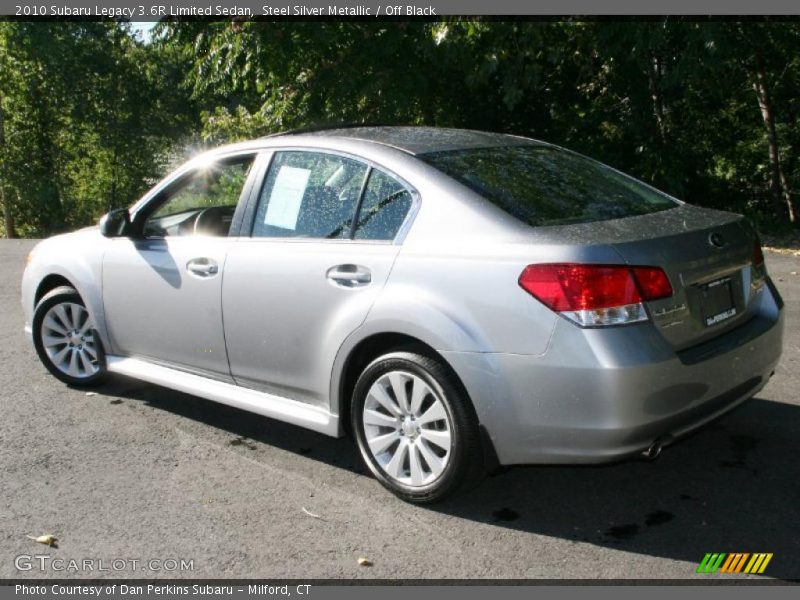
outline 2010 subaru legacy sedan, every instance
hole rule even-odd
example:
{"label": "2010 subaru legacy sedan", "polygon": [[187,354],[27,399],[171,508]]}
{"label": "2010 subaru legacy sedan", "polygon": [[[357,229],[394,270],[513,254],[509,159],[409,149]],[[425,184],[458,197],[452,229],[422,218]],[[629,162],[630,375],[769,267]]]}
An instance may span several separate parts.
{"label": "2010 subaru legacy sedan", "polygon": [[366,466],[384,486],[407,501],[431,503],[476,480],[492,465],[606,462],[639,455],[656,456],[663,446],[743,402],[764,387],[780,357],[783,331],[782,300],[767,274],[756,232],[740,215],[690,206],[600,163],[559,147],[521,137],[461,130],[405,127],[365,127],[283,135],[220,148],[195,158],[162,181],[130,209],[112,211],[95,227],[45,240],[33,250],[23,279],[22,298],[29,332],[41,360],[53,375],[72,386],[96,384],[109,372],[123,374],[335,436],[352,432]]}

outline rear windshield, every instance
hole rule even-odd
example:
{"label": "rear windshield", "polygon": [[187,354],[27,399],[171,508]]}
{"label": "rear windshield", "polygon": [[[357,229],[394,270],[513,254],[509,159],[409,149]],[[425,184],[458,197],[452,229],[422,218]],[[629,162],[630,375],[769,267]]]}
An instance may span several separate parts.
{"label": "rear windshield", "polygon": [[675,207],[677,203],[668,196],[630,177],[621,174],[595,161],[557,148],[537,146],[506,146],[448,151],[423,154],[419,158],[462,183],[516,218],[532,226],[555,225],[607,220],[651,213]]}

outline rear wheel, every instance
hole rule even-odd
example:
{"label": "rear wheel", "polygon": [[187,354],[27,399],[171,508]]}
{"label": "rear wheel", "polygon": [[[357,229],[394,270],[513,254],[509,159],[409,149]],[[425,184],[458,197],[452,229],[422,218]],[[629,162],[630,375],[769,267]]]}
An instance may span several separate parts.
{"label": "rear wheel", "polygon": [[93,323],[83,301],[77,291],[70,287],[63,286],[52,290],[41,299],[34,312],[32,327],[34,345],[41,361],[50,372],[61,381],[73,386],[89,386],[99,384],[106,374],[105,359],[102,347],[96,336]]}
{"label": "rear wheel", "polygon": [[367,366],[356,383],[353,399],[352,426],[362,458],[367,466],[382,484],[402,499],[420,504],[441,500],[463,486],[479,481],[483,473],[483,457],[477,419],[461,385],[444,365],[434,359],[411,352],[396,352],[380,357]]}

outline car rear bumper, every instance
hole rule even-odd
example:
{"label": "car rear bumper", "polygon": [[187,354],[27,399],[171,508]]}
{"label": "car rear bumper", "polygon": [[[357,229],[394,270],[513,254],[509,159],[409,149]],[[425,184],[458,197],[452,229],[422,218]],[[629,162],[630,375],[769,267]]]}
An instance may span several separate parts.
{"label": "car rear bumper", "polygon": [[611,462],[640,454],[658,439],[666,444],[718,417],[760,391],[774,371],[781,354],[783,330],[782,302],[771,283],[759,295],[760,307],[755,317],[741,326],[706,343],[681,352],[674,351],[650,322],[606,329],[582,329],[560,319],[546,352],[539,356],[486,353],[445,352],[445,356],[462,379],[476,407],[481,424],[486,428],[500,464],[555,464]]}

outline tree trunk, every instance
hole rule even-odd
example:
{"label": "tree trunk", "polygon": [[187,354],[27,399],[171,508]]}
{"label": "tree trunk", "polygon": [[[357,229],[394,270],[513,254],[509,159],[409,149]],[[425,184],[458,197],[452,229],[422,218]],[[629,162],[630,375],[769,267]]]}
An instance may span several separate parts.
{"label": "tree trunk", "polygon": [[[5,183],[2,170],[0,170],[0,204],[2,204],[3,212],[5,236],[10,239],[17,237],[12,211],[5,194]],[[4,132],[4,119],[3,96],[0,92],[0,168],[2,168],[2,155],[5,143]]]}
{"label": "tree trunk", "polygon": [[773,108],[771,102],[765,68],[763,61],[759,59],[757,65],[753,87],[755,91],[766,131],[771,169],[770,186],[778,204],[785,204],[790,223],[796,223],[797,218],[787,178],[782,168],[775,124]]}
{"label": "tree trunk", "polygon": [[13,239],[18,237],[15,227],[15,224],[11,208],[6,201],[5,193],[1,185],[0,187],[0,202],[3,206],[3,211],[5,235],[7,239]]}

